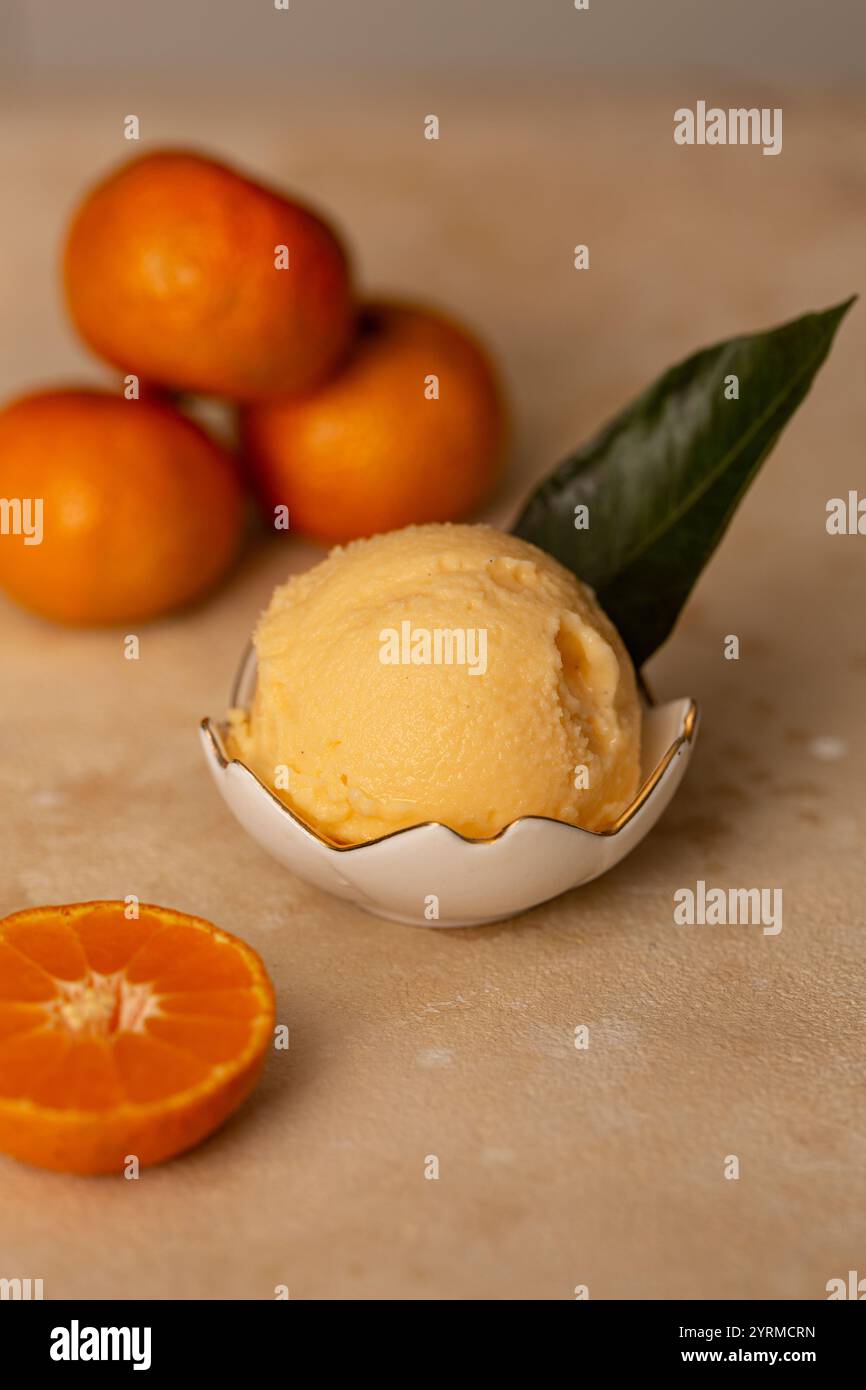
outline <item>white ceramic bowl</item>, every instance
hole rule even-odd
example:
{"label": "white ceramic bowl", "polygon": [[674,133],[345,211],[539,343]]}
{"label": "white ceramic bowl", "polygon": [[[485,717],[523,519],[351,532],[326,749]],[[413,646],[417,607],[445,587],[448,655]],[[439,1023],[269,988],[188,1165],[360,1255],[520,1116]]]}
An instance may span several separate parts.
{"label": "white ceramic bowl", "polygon": [[[642,745],[642,784],[633,802],[610,829],[595,833],[549,818],[528,815],[513,822],[492,839],[469,840],[441,823],[430,822],[399,830],[360,845],[338,846],[321,836],[278,799],[247,766],[226,756],[221,726],[205,718],[199,728],[205,755],[221,794],[240,824],[261,846],[298,876],[385,919],[423,926],[454,927],[477,925],[506,919],[599,876],[623,859],[654,826],[675,793],[690,758],[699,722],[695,701],[684,697],[659,706],[645,706]],[[232,707],[247,707],[255,683],[255,654],[248,650],[229,700]]]}

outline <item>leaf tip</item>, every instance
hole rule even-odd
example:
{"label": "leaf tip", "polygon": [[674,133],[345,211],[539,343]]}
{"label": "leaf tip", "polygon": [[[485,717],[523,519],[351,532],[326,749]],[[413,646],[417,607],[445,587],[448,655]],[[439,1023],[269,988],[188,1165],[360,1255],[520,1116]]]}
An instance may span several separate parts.
{"label": "leaf tip", "polygon": [[828,315],[832,315],[836,316],[839,322],[843,318],[858,299],[860,294],[854,293],[845,300],[833,306],[826,311]]}

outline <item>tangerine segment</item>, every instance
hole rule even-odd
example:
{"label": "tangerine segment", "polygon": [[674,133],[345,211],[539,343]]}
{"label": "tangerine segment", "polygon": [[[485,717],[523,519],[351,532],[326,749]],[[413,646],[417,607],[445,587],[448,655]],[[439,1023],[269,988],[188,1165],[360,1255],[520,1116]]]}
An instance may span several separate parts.
{"label": "tangerine segment", "polygon": [[140,904],[137,918],[129,920],[124,902],[98,902],[28,909],[0,920],[0,1151],[42,1167],[79,1173],[120,1172],[131,1154],[143,1165],[162,1161],[198,1143],[226,1119],[248,1095],[260,1074],[274,1025],[274,991],[259,956],[243,942],[203,920],[169,909]]}

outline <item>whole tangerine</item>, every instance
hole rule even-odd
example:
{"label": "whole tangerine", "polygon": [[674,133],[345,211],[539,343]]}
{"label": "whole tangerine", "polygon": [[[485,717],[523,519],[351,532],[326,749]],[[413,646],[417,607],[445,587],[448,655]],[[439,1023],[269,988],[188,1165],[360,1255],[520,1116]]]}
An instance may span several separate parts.
{"label": "whole tangerine", "polygon": [[235,461],[197,426],[166,404],[153,400],[130,401],[104,391],[67,389],[39,392],[19,398],[0,411],[0,495],[8,512],[0,539],[0,587],[24,606],[48,618],[71,624],[93,625],[149,619],[199,598],[221,578],[238,552],[244,525],[243,491]]}
{"label": "whole tangerine", "polygon": [[64,273],[67,303],[76,328],[91,349],[114,365],[173,388],[251,401],[307,388],[327,374],[347,351],[354,327],[347,256],[335,232],[311,209],[249,179],[224,164],[189,151],[150,152],[127,162],[88,192],[73,218],[65,248]]}
{"label": "whole tangerine", "polygon": [[499,476],[504,430],[503,400],[491,362],[479,344],[461,326],[431,310],[391,303],[371,303],[362,312],[354,351],[342,369],[318,389],[300,396],[249,407],[242,412],[241,433],[244,460],[270,523],[276,507],[288,507],[290,528],[329,545],[417,523],[457,521],[473,513],[488,496]]}

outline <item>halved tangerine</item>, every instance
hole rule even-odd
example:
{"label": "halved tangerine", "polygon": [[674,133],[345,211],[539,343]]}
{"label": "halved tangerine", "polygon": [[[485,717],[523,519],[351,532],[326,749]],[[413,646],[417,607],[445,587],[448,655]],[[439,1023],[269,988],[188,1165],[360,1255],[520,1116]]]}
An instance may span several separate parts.
{"label": "halved tangerine", "polygon": [[246,943],[203,920],[174,910],[141,904],[136,918],[127,920],[124,901],[30,908],[0,920],[0,1151],[45,1168],[83,1173],[120,1172],[131,1155],[143,1165],[157,1163],[195,1145],[222,1123],[246,1098],[260,1074],[274,1025],[274,992],[261,959]]}

